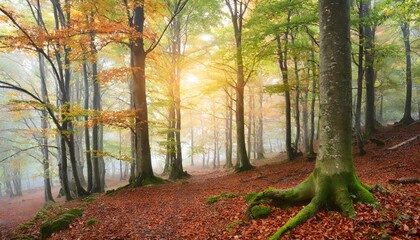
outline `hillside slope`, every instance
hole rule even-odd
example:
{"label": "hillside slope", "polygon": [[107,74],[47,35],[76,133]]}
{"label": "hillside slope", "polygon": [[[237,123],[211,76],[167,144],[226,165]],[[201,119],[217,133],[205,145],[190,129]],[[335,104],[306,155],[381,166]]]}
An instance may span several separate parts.
{"label": "hillside slope", "polygon": [[[265,239],[273,233],[302,207],[296,207],[285,210],[274,209],[267,219],[243,222],[244,213],[247,206],[244,200],[247,193],[260,191],[268,187],[285,188],[293,186],[303,180],[312,171],[314,163],[302,158],[292,162],[282,162],[284,155],[267,160],[254,162],[257,167],[249,172],[235,173],[226,170],[204,173],[194,173],[192,178],[163,185],[122,190],[113,195],[96,196],[92,202],[84,201],[73,201],[60,206],[65,208],[82,207],[85,214],[73,222],[69,228],[53,235],[51,239],[261,239]],[[381,206],[377,208],[356,203],[357,219],[345,218],[335,212],[321,212],[315,217],[287,234],[283,239],[376,239],[380,238],[405,239],[412,239],[420,237],[420,184],[391,184],[388,180],[404,178],[420,178],[420,142],[419,138],[393,150],[386,149],[420,134],[420,123],[405,127],[390,127],[382,129],[375,135],[375,139],[382,141],[385,145],[379,146],[372,142],[366,144],[367,155],[361,157],[354,153],[354,159],[358,174],[363,181],[369,184],[380,184],[385,191],[376,191],[375,195]],[[35,224],[21,231],[16,232],[17,236],[28,235],[38,239],[40,219]],[[214,195],[222,196],[214,204],[206,204],[207,199]],[[88,222],[96,222],[89,226]]]}

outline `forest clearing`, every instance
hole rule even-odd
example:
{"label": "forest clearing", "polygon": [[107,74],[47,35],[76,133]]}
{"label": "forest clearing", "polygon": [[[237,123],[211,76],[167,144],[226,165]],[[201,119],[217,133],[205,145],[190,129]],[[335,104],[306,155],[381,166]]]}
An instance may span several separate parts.
{"label": "forest clearing", "polygon": [[[229,170],[205,171],[191,170],[192,178],[154,186],[121,190],[112,195],[103,194],[94,196],[92,202],[77,200],[63,204],[59,204],[56,208],[71,208],[80,207],[84,209],[83,216],[71,223],[70,228],[54,234],[50,239],[265,239],[270,236],[293,215],[301,208],[293,207],[287,210],[273,208],[267,219],[245,221],[244,216],[247,206],[244,199],[247,193],[260,191],[268,187],[287,188],[296,184],[306,177],[313,170],[314,162],[302,157],[292,162],[285,161],[285,154],[271,158],[252,162],[258,167],[250,171],[237,174]],[[361,158],[355,149],[354,155],[355,165],[361,179],[369,184],[382,186],[374,193],[380,204],[378,208],[362,204],[356,204],[357,217],[353,219],[346,218],[335,212],[320,212],[313,218],[285,235],[283,239],[415,239],[420,237],[420,183],[402,184],[391,184],[389,180],[415,178],[420,180],[420,140],[415,141],[391,151],[386,149],[402,142],[420,133],[420,123],[409,126],[392,126],[382,129],[374,137],[385,142],[382,147],[372,143],[366,144],[367,154]],[[42,220],[38,220],[31,226],[22,230],[17,230],[17,226],[29,220],[29,215],[26,220],[22,219],[2,232],[4,239],[26,235],[39,239],[39,226]],[[206,204],[207,200],[214,195],[222,196],[213,204]],[[86,223],[93,218],[97,220],[91,227]],[[18,231],[12,234],[12,229]]]}

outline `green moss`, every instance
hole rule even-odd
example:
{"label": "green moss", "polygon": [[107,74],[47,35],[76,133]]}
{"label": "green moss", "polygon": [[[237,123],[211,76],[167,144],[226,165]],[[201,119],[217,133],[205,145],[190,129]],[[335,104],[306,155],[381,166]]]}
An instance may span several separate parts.
{"label": "green moss", "polygon": [[64,229],[68,228],[69,224],[77,217],[81,217],[83,213],[83,209],[76,208],[74,209],[70,209],[59,215],[53,216],[49,218],[41,224],[40,228],[41,238],[42,239],[46,239],[54,233]]}
{"label": "green moss", "polygon": [[228,193],[226,197],[229,198],[233,198],[237,197],[237,195],[230,193],[229,195]]}
{"label": "green moss", "polygon": [[212,204],[216,202],[220,199],[220,196],[219,195],[215,195],[210,197],[209,197],[206,202],[207,205]]}
{"label": "green moss", "polygon": [[25,229],[30,227],[33,226],[33,222],[29,222],[27,223],[22,224],[19,226],[19,230],[25,230]]}
{"label": "green moss", "polygon": [[231,231],[235,229],[236,226],[242,224],[243,222],[239,220],[240,221],[235,221],[231,223],[226,227],[226,231],[230,233]]}
{"label": "green moss", "polygon": [[94,218],[90,218],[92,219],[88,219],[86,223],[88,225],[86,226],[91,226],[98,222],[98,220]]}
{"label": "green moss", "polygon": [[38,220],[43,219],[45,218],[47,214],[45,213],[47,213],[46,210],[42,209],[41,210],[37,212],[33,219],[33,221],[37,221]]}
{"label": "green moss", "polygon": [[33,240],[34,238],[28,235],[22,235],[17,238],[19,240]]}
{"label": "green moss", "polygon": [[76,209],[71,209],[65,212],[64,214],[68,214],[73,215],[77,217],[79,217],[83,215],[83,211],[85,210],[78,208],[74,208]]}
{"label": "green moss", "polygon": [[250,193],[246,195],[245,198],[245,202],[249,203],[253,202],[256,198],[258,194],[256,193]]}
{"label": "green moss", "polygon": [[251,211],[252,217],[255,219],[260,219],[265,218],[271,213],[271,209],[269,207],[261,205],[258,205],[253,207],[252,206]]}
{"label": "green moss", "polygon": [[96,197],[99,195],[95,194],[93,195],[91,195],[86,197],[81,200],[88,203],[90,203],[96,200]]}
{"label": "green moss", "polygon": [[164,178],[155,177],[151,177],[153,178],[148,178],[144,180],[143,181],[141,185],[144,186],[151,186],[163,184],[167,183],[169,181],[162,179]]}

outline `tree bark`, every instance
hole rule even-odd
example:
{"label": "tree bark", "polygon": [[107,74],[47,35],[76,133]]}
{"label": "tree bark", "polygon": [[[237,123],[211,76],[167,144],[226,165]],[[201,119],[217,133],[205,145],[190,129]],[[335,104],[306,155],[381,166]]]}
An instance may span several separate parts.
{"label": "tree bark", "polygon": [[403,117],[400,121],[401,124],[407,125],[413,122],[414,122],[414,120],[411,115],[412,95],[412,81],[411,60],[411,56],[410,35],[410,30],[409,23],[405,22],[401,24],[401,27],[403,38],[405,50],[406,68],[406,97],[405,102],[404,113]]}
{"label": "tree bark", "polygon": [[192,126],[190,130],[191,138],[191,164],[189,165],[194,166],[194,129]]}
{"label": "tree bark", "polygon": [[[282,76],[284,87],[285,85],[285,95],[286,127],[286,140],[285,138],[286,145],[286,149],[287,157],[289,161],[294,159],[294,150],[292,146],[291,133],[291,108],[290,93],[290,89],[288,77],[287,54],[288,34],[287,30],[284,37],[284,43],[282,43],[280,35],[276,37],[277,44],[277,48],[278,62]],[[290,19],[290,11],[289,15],[288,19]],[[284,48],[283,50],[282,44],[284,44]]]}
{"label": "tree bark", "polygon": [[225,143],[225,149],[226,157],[225,168],[231,168],[233,167],[232,158],[232,129],[233,113],[232,109],[233,105],[232,99],[229,92],[229,88],[226,91],[226,113],[225,134],[225,138],[226,136]]}
{"label": "tree bark", "polygon": [[[87,114],[84,118],[85,122],[84,130],[86,159],[87,169],[87,191],[91,193],[93,186],[93,177],[92,156],[90,144],[90,140],[89,127],[88,123],[89,117]],[[87,63],[83,63],[83,67],[84,87],[84,107],[87,111],[89,108],[89,95],[90,97],[89,85],[88,76]]]}
{"label": "tree bark", "polygon": [[315,155],[314,148],[315,125],[315,113],[316,93],[316,63],[315,65],[314,43],[312,43],[311,54],[311,62],[312,82],[312,95],[311,104],[310,127],[309,148],[309,153],[311,156]]}
{"label": "tree bark", "polygon": [[[131,46],[132,58],[133,88],[132,89],[133,94],[136,118],[135,122],[136,142],[135,177],[135,185],[141,185],[144,180],[154,178],[154,175],[151,162],[151,156],[149,138],[148,113],[148,109],[146,95],[146,80],[145,76],[146,62],[146,57],[147,53],[145,51],[143,38],[140,37],[134,40]],[[139,34],[143,34],[145,18],[144,13],[144,4],[141,6],[136,6],[134,10],[133,21],[133,25]]]}
{"label": "tree bark", "polygon": [[242,52],[242,32],[243,16],[247,9],[247,4],[250,1],[233,1],[233,3],[228,0],[225,0],[226,4],[230,11],[231,19],[233,26],[235,39],[236,49],[235,57],[237,68],[237,77],[235,89],[236,91],[236,111],[237,155],[237,161],[240,165],[235,167],[237,171],[245,171],[251,169],[252,167],[247,154],[245,136],[244,104],[244,90],[246,83],[244,75],[244,68]]}
{"label": "tree bark", "polygon": [[292,189],[284,190],[277,190],[269,189],[259,194],[251,205],[248,211],[254,206],[268,199],[275,206],[284,207],[308,203],[304,208],[277,231],[270,239],[278,239],[287,231],[304,222],[315,215],[320,208],[337,209],[345,216],[355,216],[355,211],[353,205],[353,199],[360,202],[375,203],[375,199],[369,191],[370,187],[363,184],[356,175],[352,157],[352,112],[351,59],[350,32],[350,0],[320,0],[319,4],[320,24],[320,104],[321,125],[319,151],[314,170],[307,179]]}
{"label": "tree bark", "polygon": [[[366,23],[364,27],[365,47],[365,69],[366,91],[366,102],[365,125],[365,133],[368,138],[376,131],[375,126],[375,84],[374,67],[373,69],[374,61],[374,35],[373,26]],[[363,6],[362,9],[364,17],[370,17],[371,3],[372,1],[368,0],[362,3]]]}
{"label": "tree bark", "polygon": [[263,159],[265,158],[264,153],[264,127],[263,108],[263,85],[261,82],[260,88],[258,93],[259,97],[258,104],[259,102],[259,108],[257,134],[257,150],[256,148],[257,154],[257,159]]}
{"label": "tree bark", "polygon": [[[360,156],[365,154],[362,132],[361,131],[361,111],[362,99],[363,89],[364,61],[363,62],[364,56],[364,38],[365,40],[363,23],[359,23],[358,30],[359,34],[358,59],[358,66],[357,89],[356,105],[355,118],[355,131],[357,144],[359,151]],[[363,1],[360,1],[359,6],[359,20],[362,21],[365,17],[365,11],[363,10],[364,6]]]}

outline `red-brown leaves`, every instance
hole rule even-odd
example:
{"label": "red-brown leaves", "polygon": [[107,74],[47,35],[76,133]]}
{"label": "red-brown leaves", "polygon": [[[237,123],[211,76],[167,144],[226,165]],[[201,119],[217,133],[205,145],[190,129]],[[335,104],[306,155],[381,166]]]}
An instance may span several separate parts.
{"label": "red-brown leaves", "polygon": [[[74,202],[69,204],[81,204],[85,209],[84,216],[72,223],[71,228],[53,235],[52,239],[220,239],[266,239],[274,233],[303,207],[295,207],[285,210],[273,208],[273,212],[265,219],[244,222],[244,215],[247,205],[244,200],[245,193],[260,191],[269,186],[281,188],[291,187],[304,179],[313,167],[314,163],[299,159],[293,162],[280,164],[278,157],[274,161],[255,162],[262,165],[251,171],[235,174],[229,171],[199,172],[197,168],[188,171],[194,175],[191,179],[169,184],[150,187],[123,190],[112,196],[101,196],[91,203]],[[356,167],[360,177],[365,182],[382,184],[388,193],[375,192],[375,196],[379,203],[379,207],[362,204],[354,204],[357,215],[355,219],[347,218],[336,212],[321,211],[314,217],[286,234],[282,239],[415,239],[420,237],[419,201],[420,197],[420,184],[407,184],[393,185],[387,183],[389,177],[419,176],[418,166],[420,143],[418,142],[395,151],[396,155],[389,153],[383,154],[383,149],[420,131],[420,125],[414,125],[407,128],[395,129],[390,132],[381,132],[377,135],[382,139],[392,138],[382,147],[367,145],[369,152],[365,157],[355,157]],[[239,196],[233,198],[221,197],[218,201],[210,205],[205,204],[208,196],[233,193]],[[27,229],[26,233],[36,237],[38,224]],[[396,169],[386,167],[398,162],[402,167]],[[93,218],[98,220],[94,225],[88,226],[87,222]],[[371,157],[381,155],[380,159]]]}

